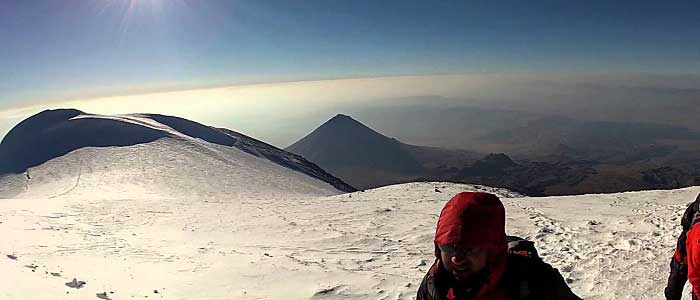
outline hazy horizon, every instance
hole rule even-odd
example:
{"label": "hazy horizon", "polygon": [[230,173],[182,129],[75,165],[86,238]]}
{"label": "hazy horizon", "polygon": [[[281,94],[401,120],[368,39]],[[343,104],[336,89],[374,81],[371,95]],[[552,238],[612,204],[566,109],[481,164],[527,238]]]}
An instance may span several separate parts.
{"label": "hazy horizon", "polygon": [[285,147],[297,140],[337,113],[350,113],[383,106],[399,108],[406,105],[421,105],[437,107],[468,106],[535,113],[586,120],[657,123],[687,127],[696,130],[694,116],[699,112],[695,102],[700,98],[700,89],[693,88],[700,83],[700,76],[688,75],[622,74],[521,74],[488,73],[480,74],[380,77],[288,82],[245,85],[106,97],[39,104],[27,107],[0,109],[0,134],[4,135],[10,128],[23,119],[44,109],[59,108],[76,108],[88,113],[107,114],[152,113],[167,114],[190,119],[204,124],[236,130],[280,147]]}

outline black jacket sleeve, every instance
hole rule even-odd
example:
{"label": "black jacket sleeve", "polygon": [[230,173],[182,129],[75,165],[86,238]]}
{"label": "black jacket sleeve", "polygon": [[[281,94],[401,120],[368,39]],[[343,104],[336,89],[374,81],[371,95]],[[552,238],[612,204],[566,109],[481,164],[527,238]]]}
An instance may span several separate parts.
{"label": "black jacket sleeve", "polygon": [[666,288],[664,289],[664,293],[666,300],[681,300],[682,298],[683,290],[688,278],[688,269],[686,264],[676,261],[675,258],[672,258],[670,264],[670,269],[669,276]]}
{"label": "black jacket sleeve", "polygon": [[429,278],[430,274],[428,272],[424,277],[419,287],[417,294],[416,300],[435,300],[435,299],[432,293],[430,292],[431,284],[429,284]]}

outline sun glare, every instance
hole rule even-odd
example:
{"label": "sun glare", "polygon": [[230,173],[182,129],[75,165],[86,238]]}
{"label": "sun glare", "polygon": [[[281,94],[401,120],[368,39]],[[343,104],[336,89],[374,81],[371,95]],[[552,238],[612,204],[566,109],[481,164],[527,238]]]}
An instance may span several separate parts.
{"label": "sun glare", "polygon": [[108,0],[106,1],[97,1],[93,2],[96,14],[100,16],[109,13],[115,13],[119,15],[118,25],[120,34],[122,38],[134,29],[134,24],[137,23],[159,22],[168,17],[168,14],[180,7],[186,7],[187,3],[183,0]]}

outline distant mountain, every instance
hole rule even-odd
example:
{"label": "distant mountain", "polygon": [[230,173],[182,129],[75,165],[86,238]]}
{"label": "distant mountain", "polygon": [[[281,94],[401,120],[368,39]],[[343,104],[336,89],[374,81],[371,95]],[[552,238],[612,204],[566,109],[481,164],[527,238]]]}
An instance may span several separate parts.
{"label": "distant mountain", "polygon": [[403,143],[393,138],[387,137],[346,115],[338,114],[323,124],[308,135],[285,149],[288,151],[298,154],[308,159],[354,186],[360,188],[371,188],[394,183],[411,181],[432,172],[426,162],[445,161],[452,159],[456,160],[460,163],[469,159],[471,152],[465,151],[448,151],[436,148],[416,146]]}
{"label": "distant mountain", "polygon": [[98,176],[113,177],[115,186],[121,184],[159,191],[169,195],[186,195],[192,190],[200,190],[219,185],[223,190],[231,190],[233,196],[241,191],[252,193],[278,189],[291,194],[304,191],[317,191],[323,195],[356,190],[302,157],[264,143],[231,130],[215,128],[177,117],[152,114],[139,114],[110,116],[90,114],[72,109],[60,109],[43,111],[22,121],[7,134],[0,144],[0,176],[5,185],[1,192],[9,193],[10,186],[14,186],[13,193],[39,190],[38,185],[43,182],[50,185],[63,179],[80,181],[75,188],[88,183],[87,178]]}
{"label": "distant mountain", "polygon": [[362,189],[394,183],[403,179],[409,180],[413,176],[422,172],[423,168],[402,143],[394,139],[382,135],[348,116],[340,114],[327,121],[308,135],[284,150],[300,155],[308,159],[354,186]]}
{"label": "distant mountain", "polygon": [[401,173],[420,172],[422,168],[419,162],[406,150],[401,142],[383,135],[346,115],[339,114],[332,118],[316,129],[310,134],[290,146],[286,150],[301,155],[317,164],[331,168],[336,168],[350,166],[361,168],[369,167],[378,168]]}

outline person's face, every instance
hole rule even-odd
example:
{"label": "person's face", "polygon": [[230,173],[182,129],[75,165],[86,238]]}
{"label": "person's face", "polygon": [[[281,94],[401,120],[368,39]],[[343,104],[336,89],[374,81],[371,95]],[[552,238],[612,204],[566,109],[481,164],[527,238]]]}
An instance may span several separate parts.
{"label": "person's face", "polygon": [[452,274],[458,282],[468,282],[474,279],[481,271],[485,269],[487,262],[487,252],[485,249],[477,248],[462,248],[452,245],[440,245],[441,259],[446,270]]}

